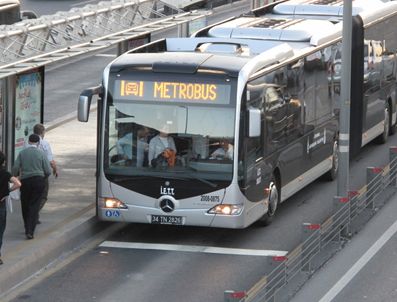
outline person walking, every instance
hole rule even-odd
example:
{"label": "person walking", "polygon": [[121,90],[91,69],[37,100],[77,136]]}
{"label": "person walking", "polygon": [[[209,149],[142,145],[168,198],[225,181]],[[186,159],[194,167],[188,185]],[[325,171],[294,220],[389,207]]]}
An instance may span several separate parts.
{"label": "person walking", "polygon": [[[45,154],[50,163],[50,165],[52,169],[52,173],[55,177],[56,179],[58,176],[58,172],[57,165],[55,161],[53,156],[52,149],[49,142],[44,138],[45,134],[45,127],[43,124],[37,123],[33,128],[33,133],[39,136],[40,138],[39,147],[40,151],[41,149]],[[46,203],[48,199],[49,185],[49,179],[47,176],[44,183],[45,185],[43,193],[41,197],[39,211],[39,213]],[[38,217],[37,223],[40,224],[41,222],[39,218]]]}
{"label": "person walking", "polygon": [[[1,251],[3,236],[6,226],[6,218],[7,214],[6,203],[6,199],[9,194],[9,192],[17,189],[21,187],[21,183],[18,178],[14,177],[6,170],[4,165],[5,161],[5,157],[4,153],[0,151],[0,266],[3,262],[1,256]],[[12,184],[11,189],[9,186],[10,181]]]}
{"label": "person walking", "polygon": [[29,146],[21,151],[18,155],[13,167],[12,168],[12,175],[20,177],[22,186],[21,187],[21,200],[22,214],[24,222],[26,238],[29,239],[33,239],[38,217],[40,203],[45,187],[45,177],[48,177],[51,173],[51,168],[50,163],[44,153],[40,150],[38,148],[40,141],[40,137],[34,133],[29,136]]}

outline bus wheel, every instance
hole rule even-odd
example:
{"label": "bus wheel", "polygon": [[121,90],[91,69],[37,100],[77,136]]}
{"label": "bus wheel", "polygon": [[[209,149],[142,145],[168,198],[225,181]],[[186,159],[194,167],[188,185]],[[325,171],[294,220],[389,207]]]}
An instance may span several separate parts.
{"label": "bus wheel", "polygon": [[277,182],[276,182],[274,177],[273,177],[269,184],[269,202],[268,209],[267,213],[263,215],[263,216],[260,220],[263,226],[267,226],[267,225],[271,224],[272,221],[277,209],[277,207],[279,203],[279,190],[277,186]]}
{"label": "bus wheel", "polygon": [[391,112],[390,108],[391,108],[389,105],[389,110],[390,116],[389,114],[390,121],[389,125],[390,125],[389,135],[391,135],[395,134],[395,133],[397,129],[397,121],[394,125],[391,117]]}
{"label": "bus wheel", "polygon": [[383,144],[387,142],[389,134],[390,128],[390,116],[389,105],[386,103],[384,111],[384,130],[382,134],[378,137],[378,143]]}
{"label": "bus wheel", "polygon": [[330,170],[325,174],[326,179],[330,181],[333,181],[337,176],[339,166],[338,147],[338,142],[337,138],[334,142],[333,147],[332,162],[332,166]]}

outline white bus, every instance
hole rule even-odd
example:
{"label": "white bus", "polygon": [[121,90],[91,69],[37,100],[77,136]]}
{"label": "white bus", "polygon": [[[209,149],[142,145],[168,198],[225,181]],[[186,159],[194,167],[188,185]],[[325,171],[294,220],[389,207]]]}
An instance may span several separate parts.
{"label": "white bus", "polygon": [[[101,85],[84,91],[80,96],[78,115],[80,121],[88,121],[89,107],[93,95],[98,94],[97,211],[101,220],[159,224],[187,225],[228,228],[244,228],[258,221],[265,225],[271,223],[279,204],[319,177],[335,178],[338,168],[338,117],[340,97],[341,23],[337,18],[315,18],[278,12],[287,8],[287,2],[273,4],[249,14],[210,26],[196,33],[194,37],[162,39],[132,50],[116,59],[105,68]],[[353,108],[351,138],[360,137],[359,148],[364,143],[361,139],[366,131],[383,143],[394,129],[396,121],[396,36],[393,31],[397,24],[397,3],[378,3],[376,8],[355,10],[354,43],[355,58],[352,74],[357,80],[352,82]],[[364,50],[369,45],[377,52],[370,60]],[[365,61],[372,67],[364,70]],[[307,6],[303,10],[319,8]],[[331,10],[334,6],[324,6]]]}

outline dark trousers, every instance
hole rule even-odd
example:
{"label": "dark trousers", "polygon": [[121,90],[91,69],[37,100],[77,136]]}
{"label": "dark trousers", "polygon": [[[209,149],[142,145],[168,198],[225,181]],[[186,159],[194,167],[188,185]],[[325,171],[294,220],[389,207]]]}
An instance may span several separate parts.
{"label": "dark trousers", "polygon": [[0,201],[0,257],[1,255],[1,251],[3,236],[6,226],[6,214],[7,216],[6,209],[6,202],[4,201]]}
{"label": "dark trousers", "polygon": [[44,188],[43,193],[41,197],[39,210],[41,210],[44,206],[48,199],[49,185],[49,177],[45,177],[44,182]]}
{"label": "dark trousers", "polygon": [[25,233],[28,234],[33,235],[34,233],[38,218],[38,214],[40,207],[41,196],[42,196],[45,184],[44,183],[44,177],[36,176],[21,180],[22,185],[20,189],[21,191],[21,202],[23,221],[24,219]]}

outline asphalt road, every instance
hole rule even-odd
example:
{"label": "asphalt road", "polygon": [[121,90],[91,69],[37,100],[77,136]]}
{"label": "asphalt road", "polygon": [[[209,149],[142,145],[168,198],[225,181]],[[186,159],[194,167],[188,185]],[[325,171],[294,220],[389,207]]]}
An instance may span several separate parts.
{"label": "asphalt road", "polygon": [[[20,294],[14,301],[58,301],[62,302],[77,301],[160,301],[164,302],[175,301],[223,301],[223,291],[229,289],[240,290],[249,288],[271,269],[266,256],[252,255],[252,250],[267,251],[290,251],[297,246],[301,239],[301,226],[303,222],[321,223],[331,214],[334,196],[336,191],[336,182],[328,182],[319,179],[280,206],[275,221],[270,226],[265,228],[255,225],[243,230],[214,229],[191,227],[176,227],[130,224],[120,232],[104,239],[102,245],[88,251],[64,267],[56,270],[53,274],[35,278],[36,284],[28,290]],[[370,166],[382,166],[387,163],[388,153],[387,145],[397,145],[397,135],[391,137],[388,144],[382,145],[371,144],[364,148],[360,156],[351,163],[351,173],[350,178],[352,189],[359,189],[365,183],[365,167]],[[393,252],[386,252],[384,266],[393,258]],[[218,253],[207,253],[209,247],[218,249]],[[114,247],[114,241],[123,244],[124,248]],[[390,266],[390,271],[386,271],[386,277],[391,277],[392,271]],[[241,253],[237,255],[233,253],[238,249]],[[382,275],[379,267],[377,274]]]}
{"label": "asphalt road", "polygon": [[386,244],[371,260],[355,277],[334,300],[336,302],[342,302],[347,301],[351,302],[374,301],[382,301],[386,302],[397,301],[397,264],[396,259],[397,253],[396,249],[397,245],[397,235],[394,235]]}

